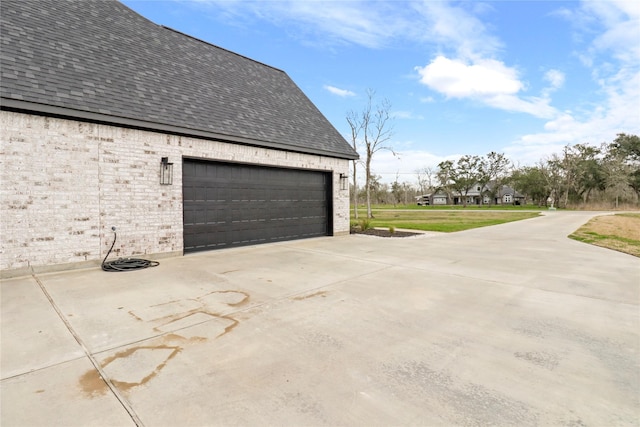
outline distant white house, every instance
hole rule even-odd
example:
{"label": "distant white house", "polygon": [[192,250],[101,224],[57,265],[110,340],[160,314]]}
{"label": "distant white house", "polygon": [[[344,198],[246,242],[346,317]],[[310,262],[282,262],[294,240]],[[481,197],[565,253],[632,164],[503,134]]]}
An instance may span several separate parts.
{"label": "distant white house", "polygon": [[496,192],[492,191],[495,186],[491,183],[484,186],[478,184],[473,186],[466,195],[464,195],[459,192],[447,192],[441,187],[435,188],[432,192],[415,197],[417,204],[422,206],[441,205],[462,205],[466,196],[466,205],[519,205],[525,203],[526,197],[507,185],[502,185],[500,189]]}

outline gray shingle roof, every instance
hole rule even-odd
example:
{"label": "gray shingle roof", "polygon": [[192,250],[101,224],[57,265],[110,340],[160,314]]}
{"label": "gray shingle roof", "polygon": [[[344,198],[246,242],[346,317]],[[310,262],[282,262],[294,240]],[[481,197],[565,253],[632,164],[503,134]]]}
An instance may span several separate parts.
{"label": "gray shingle roof", "polygon": [[288,76],[282,71],[151,22],[115,0],[68,1],[50,0],[1,0],[0,5],[0,93],[3,108],[14,108],[161,130],[269,147],[350,159],[358,156],[352,148]]}

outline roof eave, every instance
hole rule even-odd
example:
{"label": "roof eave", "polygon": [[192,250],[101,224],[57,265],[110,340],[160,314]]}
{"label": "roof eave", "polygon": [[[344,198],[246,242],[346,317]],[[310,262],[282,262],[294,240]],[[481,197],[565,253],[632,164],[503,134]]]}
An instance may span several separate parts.
{"label": "roof eave", "polygon": [[218,133],[154,122],[68,108],[2,97],[0,104],[0,110],[12,110],[27,113],[52,116],[89,122],[114,125],[126,127],[167,133],[245,145],[316,155],[349,160],[355,160],[359,158],[358,153],[344,153],[312,148],[308,149],[302,147],[270,141],[266,141]]}

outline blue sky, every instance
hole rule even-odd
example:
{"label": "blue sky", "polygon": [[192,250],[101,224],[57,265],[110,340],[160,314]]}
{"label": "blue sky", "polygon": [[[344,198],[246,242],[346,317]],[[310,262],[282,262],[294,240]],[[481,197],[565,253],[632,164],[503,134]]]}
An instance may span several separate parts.
{"label": "blue sky", "polygon": [[503,152],[517,165],[530,165],[570,144],[611,142],[619,132],[640,135],[640,1],[433,1],[283,0],[261,1],[229,0],[123,0],[124,4],[157,24],[164,25],[285,71],[347,140],[350,132],[345,118],[348,112],[364,109],[367,89],[375,90],[377,100],[390,100],[395,134],[390,144],[399,155],[381,151],[374,157],[373,170],[386,181],[415,181],[415,170],[466,154],[484,155],[491,151]]}

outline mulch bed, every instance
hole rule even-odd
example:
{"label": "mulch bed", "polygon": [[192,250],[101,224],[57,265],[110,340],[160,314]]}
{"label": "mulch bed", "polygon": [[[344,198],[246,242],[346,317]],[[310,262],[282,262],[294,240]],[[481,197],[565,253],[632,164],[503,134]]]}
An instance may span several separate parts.
{"label": "mulch bed", "polygon": [[358,228],[351,228],[350,233],[353,234],[362,234],[380,237],[396,237],[398,238],[415,236],[423,233],[410,232],[404,231],[396,231],[392,233],[387,229],[373,229],[361,230]]}

